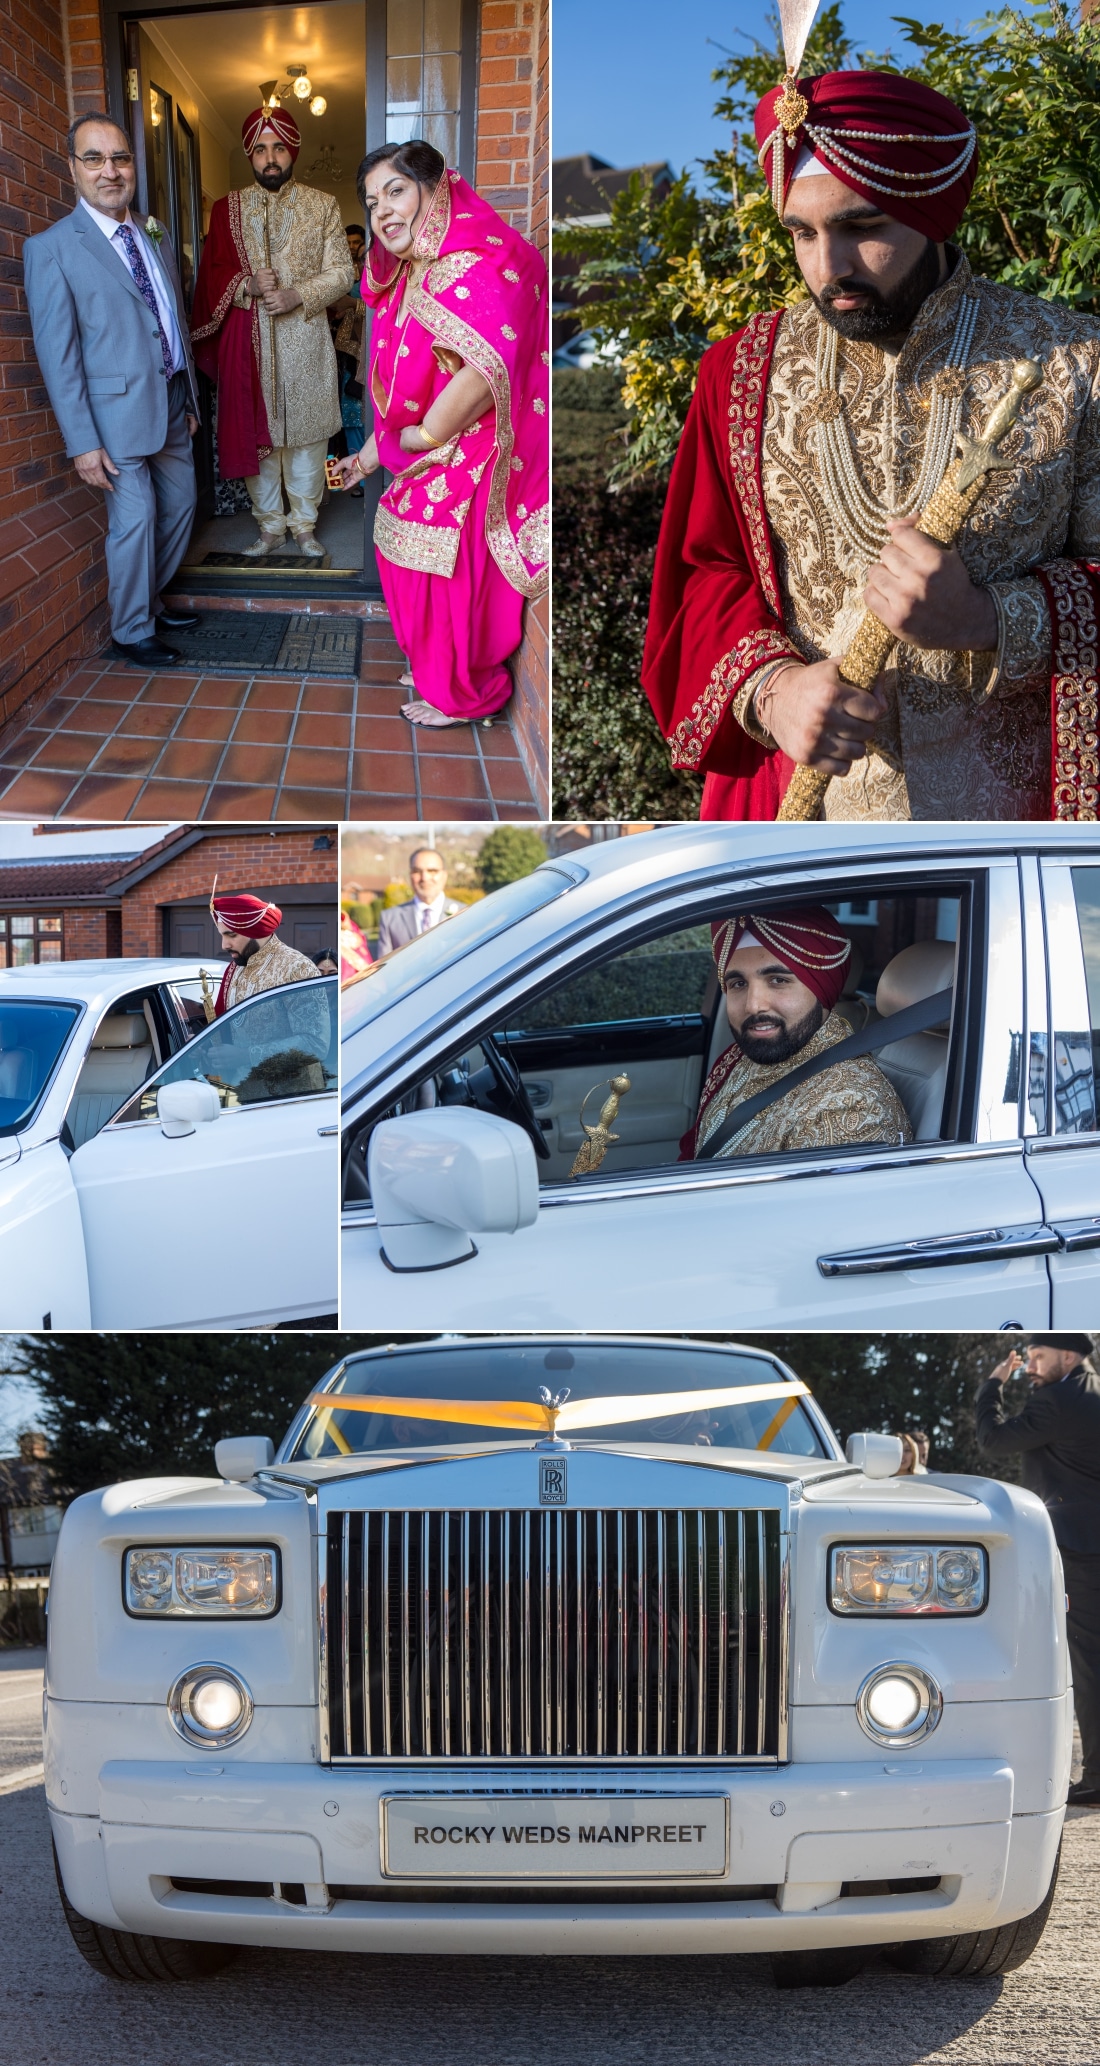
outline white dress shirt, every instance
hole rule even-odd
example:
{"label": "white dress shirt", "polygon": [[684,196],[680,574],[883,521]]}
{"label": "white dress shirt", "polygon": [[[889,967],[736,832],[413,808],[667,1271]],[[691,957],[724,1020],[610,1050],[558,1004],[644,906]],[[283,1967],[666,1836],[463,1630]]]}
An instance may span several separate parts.
{"label": "white dress shirt", "polygon": [[[151,241],[136,222],[128,209],[125,221],[132,229],[141,251],[152,286],[160,317],[172,354],[172,373],[184,370],[186,361],[172,295]],[[121,226],[114,218],[96,209],[82,195],[79,200],[95,224],[112,244],[115,251],[133,277],[133,271],[126,253],[125,242],[116,235]]]}
{"label": "white dress shirt", "polygon": [[416,909],[417,931],[420,935],[440,922],[443,916],[445,901],[445,894],[441,893],[428,903],[414,896],[414,904]]}

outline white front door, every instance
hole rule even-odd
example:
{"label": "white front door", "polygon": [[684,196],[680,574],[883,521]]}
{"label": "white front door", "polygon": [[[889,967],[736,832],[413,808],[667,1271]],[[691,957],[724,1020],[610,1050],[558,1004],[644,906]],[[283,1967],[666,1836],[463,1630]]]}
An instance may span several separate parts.
{"label": "white front door", "polygon": [[[260,995],[211,1026],[136,1094],[108,1126],[77,1150],[70,1163],[84,1228],[93,1326],[122,1328],[236,1326],[326,1315],[336,1309],[337,1264],[334,1219],[337,1160],[335,1074],[335,981],[296,985]],[[165,1134],[155,1111],[159,1086],[195,1078],[214,1084],[221,1104],[219,1116],[176,1138]]]}

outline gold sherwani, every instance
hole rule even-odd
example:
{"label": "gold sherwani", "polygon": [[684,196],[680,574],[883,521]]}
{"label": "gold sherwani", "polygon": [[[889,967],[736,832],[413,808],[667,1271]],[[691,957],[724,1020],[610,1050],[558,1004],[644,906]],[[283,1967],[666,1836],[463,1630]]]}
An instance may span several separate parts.
{"label": "gold sherwani", "polygon": [[[326,315],[327,308],[351,289],[357,275],[335,197],[298,184],[293,178],[276,196],[269,195],[257,184],[240,192],[241,224],[248,256],[254,273],[271,264],[281,287],[295,287],[302,297],[301,305],[285,315],[270,318],[260,305],[261,378],[273,449],[305,447],[327,439],[341,424],[337,364]],[[234,298],[240,307],[252,306],[243,284]],[[268,220],[270,257],[265,242],[265,208]]]}
{"label": "gold sherwani", "polygon": [[[913,1140],[911,1124],[896,1091],[870,1055],[843,1061],[793,1089],[761,1112],[717,1151],[717,1158],[880,1143],[899,1144]],[[851,1027],[837,1015],[830,1015],[804,1048],[780,1064],[763,1065],[742,1056],[705,1105],[699,1120],[696,1154],[732,1109],[850,1035]]]}
{"label": "gold sherwani", "polygon": [[[960,428],[975,437],[1005,390],[1010,363],[1025,357],[1042,360],[1045,380],[1003,446],[1012,470],[991,476],[957,543],[971,579],[993,591],[1002,630],[997,654],[924,651],[899,642],[883,677],[889,709],[877,732],[889,759],[874,754],[829,786],[825,815],[831,819],[1023,819],[1048,816],[1050,787],[1051,624],[1044,588],[1031,568],[1062,557],[1100,559],[1100,324],[1066,308],[977,277],[960,255],[949,280],[926,301],[900,351],[840,339],[833,385],[824,391],[820,345],[826,327],[810,300],[786,311],[780,324],[768,383],[762,459],[764,497],[776,555],[787,632],[807,661],[842,655],[861,615],[863,582],[874,554],[854,540],[837,513],[836,437],[825,446],[830,421],[846,426],[858,476],[883,515],[903,508],[918,486],[938,384],[944,399],[961,398]],[[763,669],[738,692],[734,713],[753,737],[762,738],[750,705]]]}
{"label": "gold sherwani", "polygon": [[275,934],[259,942],[255,951],[244,964],[236,967],[230,979],[225,1000],[227,1010],[264,990],[290,983],[317,978],[318,968],[308,957],[284,942]]}

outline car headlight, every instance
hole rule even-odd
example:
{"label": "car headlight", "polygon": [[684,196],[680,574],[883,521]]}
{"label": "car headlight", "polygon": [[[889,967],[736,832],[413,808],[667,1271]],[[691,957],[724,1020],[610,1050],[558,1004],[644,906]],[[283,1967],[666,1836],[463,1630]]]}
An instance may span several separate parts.
{"label": "car headlight", "polygon": [[124,1561],[124,1600],[127,1611],[134,1616],[173,1616],[207,1618],[247,1615],[257,1619],[275,1614],[279,1606],[279,1554],[274,1547],[144,1547],[127,1550]]}
{"label": "car headlight", "polygon": [[975,1545],[864,1544],[832,1547],[830,1554],[829,1603],[834,1613],[850,1615],[914,1615],[975,1614],[985,1607],[988,1590],[988,1560],[984,1548]]}
{"label": "car headlight", "polygon": [[167,1703],[173,1726],[188,1744],[210,1749],[222,1749],[239,1740],[251,1724],[254,1708],[251,1694],[244,1680],[229,1668],[217,1663],[200,1663],[190,1668],[178,1678],[169,1691]]}
{"label": "car headlight", "polygon": [[884,1747],[901,1748],[921,1741],[935,1730],[941,1717],[943,1704],[941,1691],[929,1674],[919,1667],[903,1662],[889,1662],[875,1668],[860,1687],[856,1701],[856,1714],[863,1732],[875,1743]]}

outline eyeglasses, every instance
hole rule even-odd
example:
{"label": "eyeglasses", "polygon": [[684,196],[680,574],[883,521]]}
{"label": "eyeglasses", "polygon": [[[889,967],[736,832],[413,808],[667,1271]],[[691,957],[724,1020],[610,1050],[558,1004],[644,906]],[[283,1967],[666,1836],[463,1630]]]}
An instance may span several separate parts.
{"label": "eyeglasses", "polygon": [[[93,150],[80,154],[74,154],[76,162],[80,162],[90,170],[101,170],[108,161],[107,157],[103,152]],[[109,161],[114,168],[126,168],[134,163],[131,152],[120,151],[110,154]]]}

